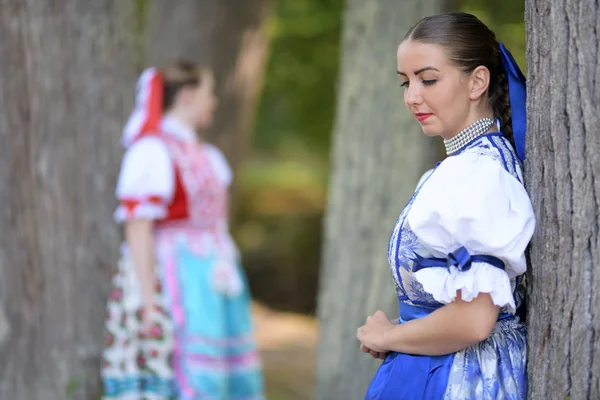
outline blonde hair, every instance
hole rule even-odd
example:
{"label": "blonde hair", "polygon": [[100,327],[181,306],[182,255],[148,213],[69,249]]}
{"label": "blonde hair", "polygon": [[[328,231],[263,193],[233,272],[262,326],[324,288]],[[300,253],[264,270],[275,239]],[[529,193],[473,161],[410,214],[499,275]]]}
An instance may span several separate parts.
{"label": "blonde hair", "polygon": [[160,72],[163,79],[163,112],[168,111],[173,105],[178,92],[185,86],[197,86],[202,84],[202,79],[206,74],[210,73],[210,69],[195,63],[187,61],[178,61],[161,68],[160,67]]}

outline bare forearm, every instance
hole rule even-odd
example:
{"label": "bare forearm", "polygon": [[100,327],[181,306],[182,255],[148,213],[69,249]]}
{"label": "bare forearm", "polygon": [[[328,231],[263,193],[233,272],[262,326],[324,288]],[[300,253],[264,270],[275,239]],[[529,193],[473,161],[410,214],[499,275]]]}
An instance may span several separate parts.
{"label": "bare forearm", "polygon": [[488,295],[481,295],[471,303],[466,303],[459,300],[440,308],[424,318],[416,319],[394,327],[385,333],[382,346],[389,350],[403,353],[434,356],[454,353],[486,339],[493,328],[498,315],[498,308],[494,306]]}
{"label": "bare forearm", "polygon": [[131,254],[132,261],[140,283],[144,302],[151,302],[153,297],[155,277],[155,261],[154,250],[153,227],[153,222],[148,220],[134,220],[126,223],[125,230],[125,235]]}

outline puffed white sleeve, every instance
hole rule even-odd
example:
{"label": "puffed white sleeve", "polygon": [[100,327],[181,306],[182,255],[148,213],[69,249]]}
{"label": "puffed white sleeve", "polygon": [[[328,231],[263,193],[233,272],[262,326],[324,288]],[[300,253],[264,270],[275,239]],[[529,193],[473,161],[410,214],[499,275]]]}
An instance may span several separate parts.
{"label": "puffed white sleeve", "polygon": [[434,169],[429,169],[431,170],[426,171],[421,177],[418,182],[416,188],[419,188],[430,176],[433,173]]}
{"label": "puffed white sleeve", "polygon": [[464,153],[447,159],[433,172],[416,197],[407,217],[408,224],[419,240],[434,257],[445,258],[462,247],[472,256],[492,256],[504,262],[504,269],[490,263],[475,259],[468,268],[463,269],[456,266],[444,267],[438,266],[418,269],[414,276],[423,286],[424,290],[429,293],[438,301],[445,304],[454,301],[459,289],[463,300],[471,301],[481,293],[489,293],[496,306],[507,307],[513,314],[516,308],[509,280],[526,272],[525,250],[535,230],[535,217],[529,196],[520,182],[506,171],[500,164],[487,156],[470,153]]}
{"label": "puffed white sleeve", "polygon": [[161,139],[154,137],[147,137],[135,142],[124,155],[118,180],[116,192],[116,196],[119,201],[119,205],[114,215],[115,221],[120,222],[137,219],[148,219],[155,220],[163,218],[167,215],[168,207],[174,195],[174,171],[171,159],[165,144]]}

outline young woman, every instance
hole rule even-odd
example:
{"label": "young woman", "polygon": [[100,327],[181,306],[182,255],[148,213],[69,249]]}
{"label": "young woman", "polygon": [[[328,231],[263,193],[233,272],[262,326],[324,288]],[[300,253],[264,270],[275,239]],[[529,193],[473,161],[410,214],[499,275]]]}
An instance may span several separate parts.
{"label": "young woman", "polygon": [[526,367],[526,328],[514,314],[522,299],[517,288],[526,268],[525,251],[534,231],[535,221],[530,200],[523,186],[521,162],[524,158],[525,124],[525,79],[508,51],[496,39],[494,33],[473,15],[462,13],[446,13],[422,19],[406,34],[397,51],[398,76],[404,91],[404,103],[427,135],[443,137],[448,156],[433,172],[424,178],[396,223],[389,245],[389,260],[399,302],[400,319],[392,322],[381,310],[367,318],[366,324],[358,328],[357,335],[363,351],[384,359],[365,396],[368,400],[437,399],[525,399],[527,390]]}
{"label": "young woman", "polygon": [[228,187],[232,178],[227,162],[219,150],[199,139],[195,132],[210,125],[216,105],[213,74],[209,70],[190,63],[179,62],[162,69],[147,69],[138,80],[136,108],[124,130],[123,143],[127,150],[123,160],[116,193],[120,204],[114,216],[124,226],[126,242],[108,305],[102,371],[105,399],[136,400],[262,399],[262,375],[252,332],[249,298],[235,245],[228,231]]}

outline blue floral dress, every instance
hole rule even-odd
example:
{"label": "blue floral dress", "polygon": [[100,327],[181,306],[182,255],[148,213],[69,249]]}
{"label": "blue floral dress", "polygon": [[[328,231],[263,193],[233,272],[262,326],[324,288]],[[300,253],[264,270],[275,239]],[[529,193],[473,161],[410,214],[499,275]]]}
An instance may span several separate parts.
{"label": "blue floral dress", "polygon": [[[526,358],[526,326],[514,315],[523,298],[519,283],[526,269],[525,250],[536,226],[530,200],[524,188],[520,164],[509,142],[499,132],[478,137],[457,154],[449,157],[420,182],[415,193],[398,218],[389,242],[388,255],[399,304],[400,323],[425,316],[454,300],[458,289],[464,301],[471,301],[481,293],[489,293],[494,303],[501,308],[496,326],[486,340],[453,354],[433,357],[391,352],[376,373],[365,396],[365,400],[442,399],[525,399],[527,391]],[[439,264],[461,253],[470,260],[465,268],[459,262]],[[425,269],[417,266],[427,262],[421,260],[438,260]]]}

